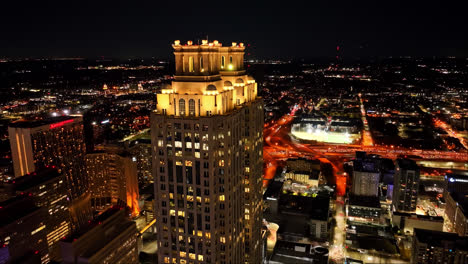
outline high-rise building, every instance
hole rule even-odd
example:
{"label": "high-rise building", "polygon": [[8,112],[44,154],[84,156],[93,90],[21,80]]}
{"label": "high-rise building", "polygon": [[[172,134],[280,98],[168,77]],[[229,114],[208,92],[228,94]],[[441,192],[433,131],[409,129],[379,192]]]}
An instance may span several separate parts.
{"label": "high-rise building", "polygon": [[128,205],[132,210],[135,215],[139,213],[138,202],[138,184],[136,163],[132,161],[132,157],[123,153],[119,154],[115,153],[102,152],[100,153],[91,153],[86,155],[87,174],[90,180],[89,190],[94,208],[98,210],[104,210],[114,205]]}
{"label": "high-rise building", "polygon": [[445,263],[450,264],[467,263],[468,257],[468,237],[461,237],[454,233],[452,233],[415,228],[413,236],[412,257],[412,263],[416,264],[437,263]]}
{"label": "high-rise building", "polygon": [[217,41],[210,43],[204,39],[201,45],[193,45],[190,40],[185,46],[176,41],[173,46],[176,64],[176,73],[171,86],[165,86],[157,96],[157,109],[151,116],[151,126],[153,153],[153,171],[155,191],[155,216],[157,220],[159,263],[261,263],[262,195],[262,149],[263,107],[262,99],[257,96],[257,85],[252,77],[246,75],[243,64],[244,45],[235,43],[225,48]]}
{"label": "high-rise building", "polygon": [[420,171],[418,166],[415,161],[408,159],[396,159],[396,170],[394,178],[393,195],[393,205],[396,211],[403,212],[415,212],[417,204],[418,192],[420,176]]}
{"label": "high-rise building", "polygon": [[44,220],[50,257],[51,260],[60,261],[60,249],[58,243],[60,239],[69,234],[71,227],[69,209],[69,205],[68,192],[65,177],[55,169],[47,168],[20,177],[10,181],[7,187],[9,191],[10,195],[31,195],[36,207],[42,207],[46,209],[47,213]]}
{"label": "high-rise building", "polygon": [[351,194],[358,196],[372,196],[377,197],[379,194],[380,170],[380,160],[377,158],[370,157],[364,154],[364,157],[353,160],[353,170],[352,181]]}
{"label": "high-rise building", "polygon": [[61,263],[66,264],[95,263],[110,263],[133,264],[139,263],[138,258],[138,233],[135,222],[128,220],[125,215],[126,213],[124,207],[115,206],[107,210],[93,220],[89,225],[65,238],[60,241],[61,252],[63,260]]}
{"label": "high-rise building", "polygon": [[137,163],[138,182],[140,190],[146,187],[153,186],[154,182],[152,174],[152,161],[151,140],[149,139],[140,139],[129,142],[128,150],[132,156],[132,160]]}
{"label": "high-rise building", "polygon": [[3,246],[0,249],[0,264],[11,263],[48,263],[50,259],[46,237],[47,236],[46,225],[46,216],[47,212],[45,208],[41,208],[36,206],[32,198],[28,194],[24,194],[0,203],[0,242]]}
{"label": "high-rise building", "polygon": [[85,145],[83,135],[83,125],[82,118],[78,117],[58,117],[45,120],[23,121],[15,122],[10,125],[8,129],[13,161],[15,176],[18,177],[30,173],[47,166],[56,166],[60,172],[64,174],[66,178],[71,197],[74,199],[85,193],[88,185],[85,168]]}

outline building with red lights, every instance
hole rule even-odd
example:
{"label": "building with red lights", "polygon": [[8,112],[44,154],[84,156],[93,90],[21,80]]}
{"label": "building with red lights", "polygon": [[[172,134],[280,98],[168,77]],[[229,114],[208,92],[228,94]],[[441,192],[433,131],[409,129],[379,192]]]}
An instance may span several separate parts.
{"label": "building with red lights", "polygon": [[45,120],[23,121],[11,123],[8,129],[13,161],[15,176],[17,177],[31,173],[47,166],[56,166],[59,171],[65,175],[72,199],[76,198],[85,193],[88,185],[85,168],[85,145],[83,135],[83,123],[81,117],[57,117]]}

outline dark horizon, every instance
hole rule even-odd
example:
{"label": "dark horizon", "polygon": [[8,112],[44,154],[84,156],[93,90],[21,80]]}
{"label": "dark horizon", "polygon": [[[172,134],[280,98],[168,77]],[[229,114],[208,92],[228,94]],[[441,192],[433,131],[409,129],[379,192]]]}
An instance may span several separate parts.
{"label": "dark horizon", "polygon": [[[225,2],[204,2],[205,6],[192,2],[172,4],[168,2],[126,3],[103,1],[96,3],[81,2],[74,4],[54,0],[47,3],[18,3],[8,2],[4,4],[5,13],[0,19],[3,26],[0,32],[4,41],[0,42],[0,57],[82,57],[89,58],[102,56],[112,58],[166,58],[171,52],[171,44],[178,38],[183,44],[188,40],[198,41],[207,37],[211,40],[217,39],[225,45],[235,42],[243,42],[251,45],[248,51],[254,58],[331,58],[337,55],[355,58],[412,56],[419,57],[446,56],[468,57],[468,38],[465,27],[468,23],[463,3],[443,3],[438,5],[419,1],[408,3],[393,2],[389,4],[371,2],[367,3],[339,2],[327,3],[323,1],[313,3],[265,1],[236,4]],[[337,45],[341,49],[337,54]]]}

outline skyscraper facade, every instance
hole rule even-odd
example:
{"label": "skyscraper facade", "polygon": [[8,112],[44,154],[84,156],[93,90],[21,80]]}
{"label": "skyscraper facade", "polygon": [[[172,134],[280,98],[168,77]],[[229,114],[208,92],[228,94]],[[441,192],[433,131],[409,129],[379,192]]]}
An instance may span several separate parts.
{"label": "skyscraper facade", "polygon": [[0,249],[0,264],[13,263],[48,263],[50,260],[46,237],[46,216],[47,212],[45,208],[37,207],[32,198],[28,195],[23,194],[0,203],[0,242],[2,246]]}
{"label": "skyscraper facade", "polygon": [[137,165],[129,155],[113,153],[99,152],[101,153],[91,153],[86,155],[87,173],[90,180],[90,184],[89,191],[91,195],[93,207],[97,210],[105,210],[114,205],[128,205],[132,210],[135,215],[139,212],[138,203],[138,192]]}
{"label": "skyscraper facade", "polygon": [[47,212],[44,221],[47,238],[47,243],[49,250],[50,259],[57,261],[61,261],[60,253],[60,249],[58,244],[59,240],[70,233],[71,229],[71,223],[70,221],[68,192],[65,177],[55,169],[50,168],[46,168],[18,178],[10,182],[7,187],[9,190],[10,195],[26,195],[31,196],[36,206],[45,208]]}
{"label": "skyscraper facade", "polygon": [[17,177],[30,173],[47,166],[56,166],[59,171],[65,175],[72,199],[79,197],[87,190],[87,180],[85,168],[85,147],[83,135],[83,125],[82,118],[78,117],[57,117],[45,120],[23,121],[11,123],[8,129],[15,175]]}
{"label": "skyscraper facade", "polygon": [[159,263],[261,263],[261,196],[263,106],[262,99],[257,96],[257,85],[252,77],[246,75],[243,64],[244,45],[235,43],[228,47],[224,47],[217,41],[210,43],[204,39],[201,45],[193,45],[190,40],[185,46],[176,41],[173,46],[176,64],[176,72],[172,85],[165,86],[157,96],[157,110],[152,114],[151,123],[153,154],[153,171],[155,191],[155,216],[157,220]]}
{"label": "skyscraper facade", "polygon": [[394,178],[393,197],[393,205],[396,211],[403,212],[415,212],[416,210],[418,194],[420,175],[419,168],[415,161],[408,159],[396,159],[396,170]]}
{"label": "skyscraper facade", "polygon": [[372,196],[376,197],[379,195],[380,169],[380,160],[377,158],[368,156],[364,156],[364,157],[353,160],[353,174],[352,181],[351,194],[359,196]]}

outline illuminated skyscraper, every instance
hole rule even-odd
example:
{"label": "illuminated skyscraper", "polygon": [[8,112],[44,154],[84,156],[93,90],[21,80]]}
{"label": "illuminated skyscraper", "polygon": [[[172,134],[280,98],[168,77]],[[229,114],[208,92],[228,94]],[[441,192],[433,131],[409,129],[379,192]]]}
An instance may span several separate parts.
{"label": "illuminated skyscraper", "polygon": [[127,205],[131,208],[134,215],[139,214],[138,201],[138,192],[137,163],[132,161],[129,155],[113,153],[101,152],[99,153],[91,153],[86,155],[87,173],[90,180],[90,185],[89,189],[92,199],[92,203],[95,209],[100,210],[104,210],[114,205]]}
{"label": "illuminated skyscraper", "polygon": [[22,121],[11,123],[8,129],[15,175],[17,177],[30,173],[47,166],[56,166],[59,171],[65,175],[72,200],[78,197],[87,191],[87,181],[85,167],[85,146],[83,136],[83,125],[82,118],[76,117],[57,117],[46,120]]}
{"label": "illuminated skyscraper", "polygon": [[31,196],[36,206],[45,208],[47,212],[44,221],[50,257],[53,260],[60,261],[60,249],[58,243],[61,238],[68,235],[71,229],[68,193],[65,178],[62,174],[58,173],[56,169],[48,168],[14,179],[7,185],[10,195],[26,195]]}
{"label": "illuminated skyscraper", "polygon": [[216,41],[209,43],[204,39],[201,45],[193,45],[190,40],[185,46],[176,41],[173,46],[176,64],[176,73],[171,86],[164,87],[157,95],[157,109],[151,116],[151,125],[153,152],[153,173],[155,185],[155,218],[157,219],[159,263],[261,263],[262,162],[263,101],[257,95],[257,84],[253,78],[246,75],[243,64],[244,45],[235,43],[228,47],[224,47]]}

